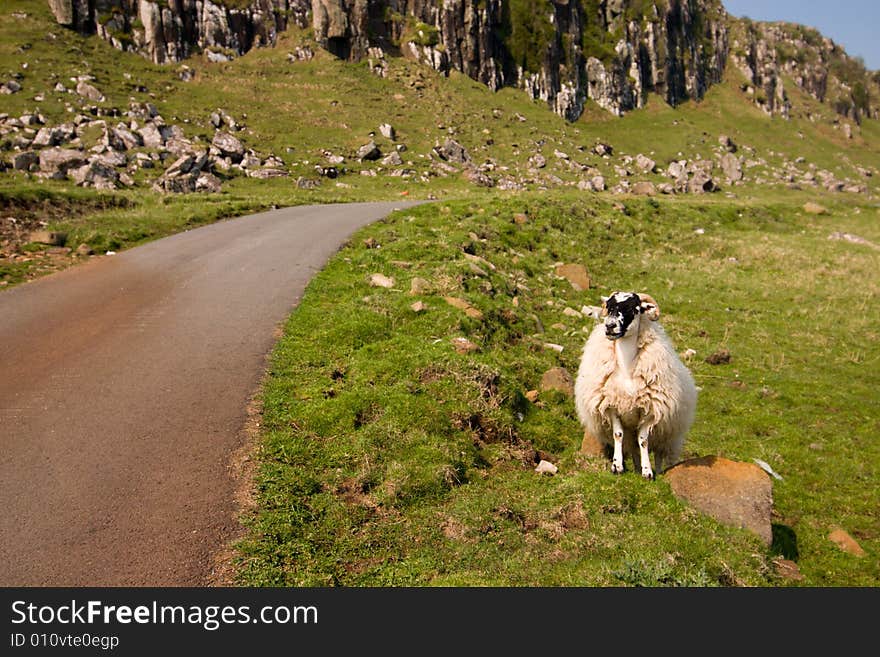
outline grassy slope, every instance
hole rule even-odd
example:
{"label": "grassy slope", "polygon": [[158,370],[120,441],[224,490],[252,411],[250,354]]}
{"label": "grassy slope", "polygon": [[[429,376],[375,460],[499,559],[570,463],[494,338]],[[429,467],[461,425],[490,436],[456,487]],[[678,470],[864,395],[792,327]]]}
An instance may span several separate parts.
{"label": "grassy slope", "polygon": [[[314,191],[298,190],[290,180],[231,179],[222,194],[164,198],[144,189],[119,192],[131,205],[50,222],[98,248],[121,248],[217,219],[276,204],[429,196],[454,200],[424,206],[365,230],[315,279],[277,349],[265,392],[265,432],[258,485],[261,510],[242,549],[242,583],[447,584],[778,584],[769,561],[775,552],[797,557],[808,584],[877,584],[876,414],[871,405],[877,385],[877,252],[825,239],[832,230],[850,231],[880,243],[876,208],[863,198],[748,184],[708,197],[625,201],[627,214],[614,207],[614,199],[563,191],[549,182],[548,173],[570,182],[577,176],[552,154],[556,148],[616,179],[610,163],[588,153],[599,138],[630,155],[649,153],[661,166],[678,157],[711,156],[720,133],[731,135],[745,155],[778,166],[797,157],[856,181],[853,164],[877,167],[878,122],[867,122],[846,143],[827,109],[789,89],[798,111],[791,122],[767,118],[740,96],[735,72],[701,102],[673,109],[653,99],[647,109],[615,121],[592,106],[580,122],[569,125],[514,89],[494,93],[458,74],[446,79],[396,59],[386,81],[320,52],[312,62],[289,64],[284,54],[307,36],[291,31],[275,49],[258,50],[226,65],[194,60],[195,82],[179,82],[174,67],[158,67],[52,25],[44,2],[9,0],[0,11],[0,74],[9,75],[27,61],[23,93],[3,97],[2,110],[15,115],[38,107],[53,123],[70,117],[63,106],[75,97],[50,92],[55,80],[90,72],[112,105],[125,109],[130,99],[155,102],[166,121],[184,126],[188,136],[209,139],[208,114],[220,106],[248,125],[241,138],[264,155],[275,152],[299,175],[311,176],[324,148],[347,156],[351,173]],[[649,290],[658,298],[677,346],[699,351],[693,368],[703,390],[689,453],[765,459],[786,478],[774,486],[779,537],[794,531],[798,543],[766,551],[753,536],[715,524],[675,500],[663,480],[649,486],[636,476],[612,477],[602,464],[578,458],[579,431],[569,399],[543,392],[536,406],[522,397],[553,364],[575,369],[584,334],[560,309],[590,304],[612,288]],[[426,172],[428,150],[453,132],[479,162],[489,157],[514,171],[539,149],[549,161],[523,194],[488,193],[454,178],[364,178],[350,156],[386,120],[397,128],[412,170]],[[0,177],[0,193],[11,199],[34,193],[64,203],[101,197],[93,191],[6,174]],[[591,271],[596,289],[581,295],[549,274],[557,261],[582,262]],[[870,555],[861,561],[838,551],[825,537],[835,523],[857,536]],[[409,280],[418,274],[434,284],[424,316],[410,312]],[[535,449],[552,456],[562,470],[556,478],[538,478],[526,463]],[[860,287],[852,326],[839,330],[840,298],[857,281]],[[441,300],[443,293],[467,298],[485,313],[486,321],[469,320]],[[499,270],[479,277],[461,260],[464,247],[491,260]],[[453,354],[448,338],[465,334],[483,347],[473,357]],[[369,289],[365,280],[376,270],[396,277],[396,291]],[[710,367],[701,359],[723,345],[734,354],[731,366]],[[833,213],[815,218],[799,211],[805,199],[821,200]],[[513,213],[528,211],[531,219],[523,228],[511,223]],[[382,243],[381,250],[361,247],[367,235]],[[561,355],[541,347],[545,341],[564,345]],[[751,181],[768,170],[760,165],[746,170]],[[803,117],[807,109],[825,118],[816,124]],[[5,14],[25,10],[29,19],[11,19]]]}
{"label": "grassy slope", "polygon": [[[242,545],[242,581],[249,584],[448,585],[778,584],[769,561],[778,553],[795,558],[810,585],[873,585],[878,582],[877,551],[877,416],[870,404],[878,383],[876,251],[826,240],[833,229],[877,236],[877,208],[842,206],[826,217],[805,216],[790,204],[741,205],[627,200],[625,213],[606,202],[567,194],[424,205],[364,230],[312,283],[275,353],[266,387],[259,492],[261,511],[252,521],[253,536]],[[557,392],[542,393],[535,406],[523,398],[548,368],[561,365],[575,372],[589,320],[571,320],[561,310],[598,302],[598,295],[617,288],[647,290],[660,300],[665,324],[680,350],[691,347],[699,353],[691,366],[702,389],[698,417],[686,450],[692,455],[717,454],[740,460],[764,459],[785,477],[774,485],[777,545],[768,551],[749,533],[726,528],[692,511],[675,499],[664,479],[650,485],[634,474],[611,476],[605,464],[578,456],[580,432],[570,399]],[[596,289],[582,294],[551,274],[557,261],[583,263],[591,271]],[[857,536],[870,555],[863,560],[841,553],[825,536],[838,523]],[[863,283],[842,331],[840,290],[852,279]],[[444,302],[444,295],[464,297],[484,313],[485,321],[470,319]],[[561,474],[549,479],[532,472],[534,449],[559,464]],[[449,339],[464,335],[482,347],[473,355],[456,355]],[[462,253],[476,252],[498,268],[475,275]],[[723,346],[734,354],[731,365],[711,366],[702,359]],[[367,280],[376,271],[396,278],[392,290],[370,288]],[[417,275],[432,282],[432,293],[409,296],[410,280]],[[418,298],[430,308],[417,315],[408,306]],[[520,228],[511,218],[527,211],[529,222]],[[382,248],[369,250],[361,241],[371,236]],[[542,346],[546,341],[563,345],[561,354]]]}

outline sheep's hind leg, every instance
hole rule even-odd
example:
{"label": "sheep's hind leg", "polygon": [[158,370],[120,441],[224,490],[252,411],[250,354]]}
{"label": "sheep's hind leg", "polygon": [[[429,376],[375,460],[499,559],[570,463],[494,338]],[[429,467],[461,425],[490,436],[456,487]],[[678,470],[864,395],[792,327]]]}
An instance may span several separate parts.
{"label": "sheep's hind leg", "polygon": [[653,480],[654,476],[651,466],[648,449],[650,429],[644,425],[639,427],[638,432],[638,444],[640,456],[642,477],[646,479]]}
{"label": "sheep's hind leg", "polygon": [[613,474],[620,474],[624,472],[623,457],[623,438],[624,434],[622,424],[619,417],[615,414],[611,414],[611,420],[613,433],[614,449],[611,470]]}

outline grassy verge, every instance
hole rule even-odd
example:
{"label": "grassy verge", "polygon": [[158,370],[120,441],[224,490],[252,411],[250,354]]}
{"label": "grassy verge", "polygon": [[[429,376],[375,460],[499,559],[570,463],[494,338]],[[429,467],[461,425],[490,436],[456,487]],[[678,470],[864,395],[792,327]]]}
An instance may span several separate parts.
{"label": "grassy verge", "polygon": [[[823,216],[806,215],[794,203],[664,202],[628,199],[621,204],[578,196],[526,196],[423,205],[363,230],[313,281],[274,353],[264,396],[263,436],[256,485],[260,511],[250,519],[251,536],[239,546],[241,583],[265,585],[782,585],[770,562],[778,554],[796,559],[808,585],[877,585],[878,577],[877,413],[871,404],[878,386],[876,250],[826,239],[838,229],[878,240],[876,207],[839,204]],[[768,551],[752,534],[720,525],[679,503],[662,478],[651,485],[630,473],[615,478],[603,463],[579,456],[580,431],[570,398],[559,392],[541,392],[533,404],[524,394],[538,388],[543,371],[560,365],[575,373],[589,321],[565,315],[613,289],[648,290],[658,299],[677,348],[698,351],[690,365],[702,389],[697,420],[686,448],[689,455],[717,454],[740,460],[763,459],[785,478],[774,485],[776,544]],[[553,274],[558,262],[585,264],[594,287],[584,294]],[[853,533],[869,554],[861,559],[845,554],[825,538],[836,524]],[[559,465],[556,477],[538,476],[533,470],[536,455]],[[730,365],[711,366],[702,359],[723,346],[733,354]],[[470,317],[444,300],[449,295],[467,300],[483,317]],[[464,336],[480,348],[470,354],[456,354],[450,340]],[[373,272],[394,278],[392,289],[369,286]],[[409,294],[413,278],[428,281],[425,292]],[[409,306],[420,300],[428,309],[417,314]]]}

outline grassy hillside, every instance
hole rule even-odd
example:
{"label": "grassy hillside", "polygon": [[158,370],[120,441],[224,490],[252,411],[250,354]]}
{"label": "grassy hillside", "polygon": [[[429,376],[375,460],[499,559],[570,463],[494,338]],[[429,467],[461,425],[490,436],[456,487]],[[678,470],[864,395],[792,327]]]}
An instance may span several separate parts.
{"label": "grassy hillside", "polygon": [[[69,233],[68,246],[87,243],[100,254],[268,206],[403,197],[435,200],[360,231],[315,280],[287,325],[267,376],[247,536],[238,547],[239,584],[587,585],[878,585],[877,409],[878,249],[827,237],[844,231],[879,245],[877,187],[880,169],[880,125],[867,120],[847,139],[835,112],[787,85],[793,104],[791,121],[767,117],[744,95],[735,69],[700,102],[673,108],[652,97],[647,108],[617,120],[591,104],[577,123],[567,123],[516,89],[494,92],[457,73],[445,78],[405,60],[390,59],[387,80],[371,74],[366,64],[342,64],[317,48],[313,60],[290,62],[286,53],[310,43],[308,32],[289,31],[275,48],[257,50],[226,64],[192,58],[193,81],[179,79],[180,66],[159,66],[56,26],[43,0],[8,0],[0,10],[0,83],[20,74],[21,92],[0,97],[0,111],[15,116],[39,110],[51,124],[71,120],[89,105],[125,111],[131,102],[154,102],[164,119],[204,146],[212,139],[211,113],[221,108],[246,127],[236,135],[250,148],[282,159],[291,176],[263,181],[230,174],[217,194],[161,195],[148,186],[162,168],[136,171],[136,187],[107,193],[11,171],[0,173],[0,222],[7,217]],[[721,526],[676,500],[662,477],[652,484],[631,473],[614,478],[604,462],[579,455],[580,432],[571,400],[557,391],[526,398],[551,366],[575,371],[590,320],[566,314],[618,288],[653,293],[677,347],[698,352],[689,363],[702,390],[687,454],[764,460],[785,478],[774,485],[774,545],[767,549],[750,533]],[[622,179],[663,182],[670,161],[718,158],[720,134],[730,136],[743,159],[745,179],[714,194],[647,197],[577,191],[576,182],[599,172],[612,187]],[[0,285],[11,285],[77,261],[64,250],[23,243],[0,257]],[[432,166],[431,149],[451,136],[494,181],[513,180],[517,191],[488,190]],[[355,150],[372,138],[385,154],[405,143],[398,168],[356,161]],[[552,273],[558,262],[583,264],[592,275],[592,289],[579,293]],[[107,98],[98,104],[53,88],[87,74]],[[845,183],[866,186],[866,193],[832,193],[802,181],[823,171]],[[861,559],[844,553],[826,538],[835,525],[848,530],[869,554]],[[779,556],[797,561],[804,580],[782,580],[772,562]],[[339,179],[319,178],[314,167],[328,163],[326,152],[345,157]],[[546,457],[561,468],[554,478],[533,473],[534,455]],[[658,173],[640,173],[628,160],[641,152],[657,161]],[[703,360],[721,347],[731,350],[732,363],[713,367]],[[463,298],[481,313],[480,319],[448,304],[443,297]],[[480,350],[458,355],[450,342],[458,336],[471,340]],[[391,289],[368,286],[373,272],[395,278]],[[615,148],[607,159],[591,152],[598,140]],[[378,134],[386,121],[397,129],[396,143]],[[805,214],[806,201],[821,203],[828,213]],[[428,282],[421,294],[407,294],[416,277]],[[541,152],[547,166],[533,169],[528,160]],[[315,189],[300,188],[298,178],[319,181]],[[0,158],[10,159],[12,143],[4,143]]]}

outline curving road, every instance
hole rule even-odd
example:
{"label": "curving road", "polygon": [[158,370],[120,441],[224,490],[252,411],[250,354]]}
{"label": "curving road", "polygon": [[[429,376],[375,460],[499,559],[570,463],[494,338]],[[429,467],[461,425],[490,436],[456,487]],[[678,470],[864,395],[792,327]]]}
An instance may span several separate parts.
{"label": "curving road", "polygon": [[308,281],[354,230],[411,203],[371,203],[293,207],[221,222],[164,239],[29,283],[0,293],[0,586],[197,586],[209,583],[212,560],[236,530],[233,478],[228,470],[232,453],[243,444],[247,403],[259,384],[278,327],[299,300]]}

